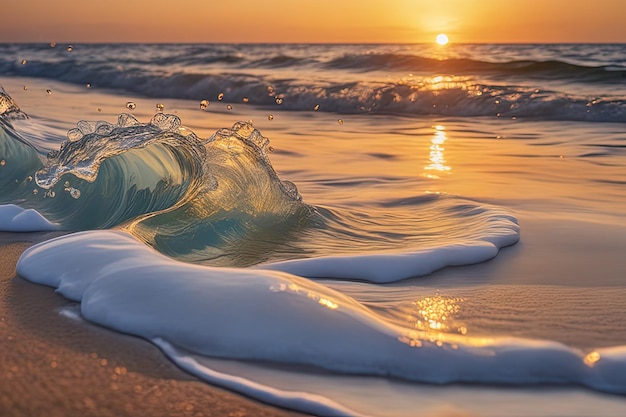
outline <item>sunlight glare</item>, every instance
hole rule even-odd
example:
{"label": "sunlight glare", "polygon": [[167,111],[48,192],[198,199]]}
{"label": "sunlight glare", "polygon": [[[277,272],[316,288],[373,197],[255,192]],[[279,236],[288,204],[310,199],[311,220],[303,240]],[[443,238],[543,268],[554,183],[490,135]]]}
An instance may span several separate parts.
{"label": "sunlight glare", "polygon": [[447,35],[445,34],[438,34],[436,38],[436,43],[440,45],[446,45],[449,41],[449,39]]}

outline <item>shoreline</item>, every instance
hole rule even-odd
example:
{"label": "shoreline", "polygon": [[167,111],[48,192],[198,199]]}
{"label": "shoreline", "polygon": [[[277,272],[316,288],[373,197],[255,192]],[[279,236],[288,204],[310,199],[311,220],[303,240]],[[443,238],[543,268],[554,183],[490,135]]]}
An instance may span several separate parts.
{"label": "shoreline", "polygon": [[205,383],[177,368],[152,344],[139,338],[118,333],[64,316],[61,310],[74,308],[77,304],[64,299],[51,288],[30,283],[15,274],[15,265],[22,252],[34,243],[25,240],[47,240],[41,233],[16,234],[0,233],[0,350],[2,357],[0,364],[0,414],[14,416],[62,416],[85,415],[110,416],[134,416],[138,413],[154,416],[255,416],[276,417],[304,415],[270,406]]}
{"label": "shoreline", "polygon": [[[132,416],[138,413],[154,416],[250,416],[273,417],[304,415],[258,402],[204,382],[180,370],[148,341],[93,325],[85,321],[77,322],[72,310],[78,305],[57,294],[51,288],[34,284],[16,275],[15,264],[20,254],[34,242],[47,240],[65,232],[0,233],[0,351],[4,357],[0,364],[0,375],[4,376],[0,393],[0,415],[10,409],[10,416]],[[523,234],[520,243],[504,249],[495,259],[474,265],[444,268],[429,275],[403,281],[403,285],[422,291],[456,295],[466,298],[461,319],[474,335],[484,332],[486,336],[511,334],[511,328],[498,328],[499,314],[485,312],[484,308],[491,305],[507,314],[507,308],[516,308],[528,321],[515,336],[545,338],[579,344],[583,338],[594,347],[624,344],[618,325],[626,318],[620,308],[625,292],[618,279],[625,263],[618,250],[626,243],[624,228],[569,219],[532,218],[524,214],[520,219]],[[436,404],[446,404],[458,410],[480,410],[481,401],[500,401],[509,397],[515,403],[536,388],[507,391],[486,387],[459,386],[443,387],[417,384],[414,395]],[[622,412],[621,397],[570,388],[564,391],[557,390],[537,404],[533,416],[551,408],[552,401],[564,395],[574,395],[573,405],[592,400],[590,407],[602,407],[618,416]],[[588,244],[594,246],[594,262],[585,261],[582,254],[589,250]],[[347,407],[362,402],[363,398],[345,398]],[[474,394],[483,400],[469,400]],[[596,274],[603,266],[606,274]]]}

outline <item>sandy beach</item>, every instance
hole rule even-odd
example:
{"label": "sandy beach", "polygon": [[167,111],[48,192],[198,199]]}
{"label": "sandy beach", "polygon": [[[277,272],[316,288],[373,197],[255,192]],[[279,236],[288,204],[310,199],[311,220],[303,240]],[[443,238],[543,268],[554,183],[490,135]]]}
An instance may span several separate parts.
{"label": "sandy beach", "polygon": [[0,361],[0,415],[9,417],[32,416],[163,416],[263,416],[267,417],[301,415],[259,403],[202,382],[175,367],[170,361],[166,360],[158,349],[146,341],[107,330],[85,322],[62,316],[59,311],[76,306],[57,294],[50,288],[30,283],[15,275],[15,264],[22,251],[33,244],[27,240],[39,240],[47,234],[15,234],[1,233],[0,238],[0,349],[2,357]]}

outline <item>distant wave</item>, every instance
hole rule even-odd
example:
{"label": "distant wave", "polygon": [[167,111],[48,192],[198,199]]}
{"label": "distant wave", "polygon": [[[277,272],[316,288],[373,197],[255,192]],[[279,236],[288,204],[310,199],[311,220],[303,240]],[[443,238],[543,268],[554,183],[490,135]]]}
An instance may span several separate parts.
{"label": "distant wave", "polygon": [[626,80],[626,67],[619,68],[606,66],[590,66],[578,65],[556,60],[543,61],[525,60],[517,60],[505,62],[492,62],[461,58],[451,59],[436,59],[404,54],[381,54],[366,54],[344,55],[325,64],[328,68],[352,69],[363,71],[372,71],[390,69],[399,69],[408,71],[464,75],[469,74],[479,75],[484,74],[499,76],[519,75],[524,77],[553,78],[564,79],[570,82],[622,83]]}
{"label": "distant wave", "polygon": [[[359,51],[351,53],[345,49],[314,50],[308,55],[296,49],[276,46],[252,46],[239,49],[226,45],[85,45],[85,52],[63,53],[39,46],[0,46],[8,51],[0,56],[0,75],[36,77],[102,88],[117,89],[151,97],[215,101],[218,96],[225,102],[277,107],[283,110],[332,112],[346,114],[392,114],[412,117],[426,115],[461,117],[515,117],[539,120],[560,120],[606,122],[623,122],[626,118],[626,99],[622,89],[626,79],[626,64],[619,60],[607,62],[590,60],[586,65],[557,59],[511,59],[500,62],[492,62],[483,57],[438,59],[412,54]],[[31,60],[19,60],[19,54],[32,56]],[[580,93],[589,90],[594,85],[598,93]]]}

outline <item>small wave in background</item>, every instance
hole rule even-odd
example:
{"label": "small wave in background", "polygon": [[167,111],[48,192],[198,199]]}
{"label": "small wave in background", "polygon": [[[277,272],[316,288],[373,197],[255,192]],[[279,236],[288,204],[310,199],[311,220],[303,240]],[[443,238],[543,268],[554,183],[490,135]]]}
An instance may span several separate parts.
{"label": "small wave in background", "polygon": [[540,120],[557,120],[618,122],[626,120],[626,68],[623,45],[523,45],[508,49],[500,45],[450,45],[444,51],[425,45],[306,45],[297,48],[287,45],[74,45],[70,51],[63,48],[38,45],[0,45],[0,75],[41,77],[98,88],[116,89],[149,96],[277,106],[284,110],[317,111],[350,114],[364,113],[415,116],[431,115],[468,117],[475,116],[530,118]]}

